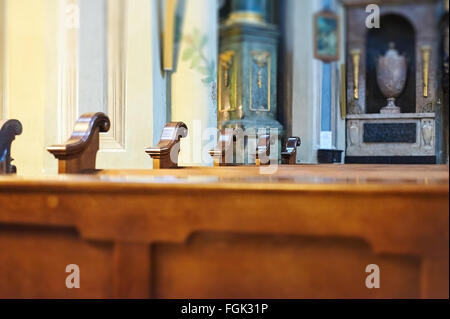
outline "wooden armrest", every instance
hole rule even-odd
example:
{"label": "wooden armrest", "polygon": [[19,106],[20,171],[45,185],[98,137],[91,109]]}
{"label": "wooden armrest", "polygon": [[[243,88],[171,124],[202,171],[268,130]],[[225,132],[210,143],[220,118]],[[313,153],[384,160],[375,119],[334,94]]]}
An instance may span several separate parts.
{"label": "wooden armrest", "polygon": [[148,147],[145,151],[153,160],[153,168],[155,169],[178,168],[178,157],[180,150],[180,139],[186,137],[188,133],[188,129],[185,123],[181,122],[171,122],[166,124],[161,135],[160,141],[156,147]]}
{"label": "wooden armrest", "polygon": [[281,153],[282,159],[282,164],[295,165],[296,163],[297,152],[297,148],[301,145],[301,139],[298,137],[290,137],[287,142],[286,145],[286,149],[285,151]]}
{"label": "wooden armrest", "polygon": [[213,158],[214,166],[222,166],[233,165],[233,151],[235,138],[234,134],[225,133],[221,133],[219,136],[216,148],[209,151],[209,155]]}
{"label": "wooden armrest", "polygon": [[72,135],[65,144],[59,145],[55,145],[47,147],[47,151],[54,155],[58,160],[58,172],[61,174],[77,174],[86,171],[95,170],[96,155],[99,148],[99,132],[108,132],[110,128],[110,119],[103,113],[99,112],[97,113],[85,113],[76,122]]}
{"label": "wooden armrest", "polygon": [[11,145],[14,140],[16,135],[20,135],[22,132],[22,124],[17,120],[12,119],[10,120],[1,120],[0,123],[0,175],[5,174],[12,174],[16,173],[16,167],[10,163],[14,160],[11,157]]}
{"label": "wooden armrest", "polygon": [[269,134],[265,134],[260,136],[259,135],[257,147],[255,163],[257,166],[262,165],[266,165],[270,164],[270,145],[271,139]]}

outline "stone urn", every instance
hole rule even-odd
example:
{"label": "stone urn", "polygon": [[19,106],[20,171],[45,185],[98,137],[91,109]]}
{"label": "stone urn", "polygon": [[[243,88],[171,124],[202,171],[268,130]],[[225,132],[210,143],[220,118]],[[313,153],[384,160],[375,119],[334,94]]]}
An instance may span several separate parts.
{"label": "stone urn", "polygon": [[400,107],[396,106],[395,103],[396,98],[402,93],[405,87],[407,75],[407,65],[406,58],[400,55],[396,49],[394,43],[390,43],[390,47],[386,54],[378,59],[377,64],[377,79],[378,85],[383,95],[387,98],[388,104],[380,110],[380,113],[400,113]]}

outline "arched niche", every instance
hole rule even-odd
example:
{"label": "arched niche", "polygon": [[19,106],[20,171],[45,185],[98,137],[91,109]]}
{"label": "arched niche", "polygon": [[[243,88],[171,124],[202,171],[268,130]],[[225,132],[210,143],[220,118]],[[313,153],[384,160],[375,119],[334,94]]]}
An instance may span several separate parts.
{"label": "arched niche", "polygon": [[386,98],[382,93],[377,83],[376,68],[378,58],[386,53],[389,47],[390,42],[395,43],[396,50],[407,58],[408,66],[407,81],[404,90],[401,95],[397,98],[396,103],[401,109],[402,113],[416,113],[416,33],[414,28],[408,19],[398,14],[386,14],[381,17],[380,23],[384,27],[370,29],[366,35],[366,113],[379,113],[381,108],[386,105]]}

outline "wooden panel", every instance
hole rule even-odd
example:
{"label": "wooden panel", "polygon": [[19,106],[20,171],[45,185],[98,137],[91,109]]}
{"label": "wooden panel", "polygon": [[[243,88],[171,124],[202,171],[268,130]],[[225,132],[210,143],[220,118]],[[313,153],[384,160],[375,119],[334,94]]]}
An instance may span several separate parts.
{"label": "wooden panel", "polygon": [[[75,296],[139,297],[310,297],[410,298],[415,297],[448,298],[449,205],[448,167],[320,166],[282,166],[275,175],[261,176],[258,168],[212,168],[147,171],[128,173],[61,176],[41,178],[0,177],[0,259],[1,263],[0,282],[9,282],[9,286],[0,286],[2,296],[72,297],[59,288],[61,263],[73,263],[67,250],[74,251],[93,286],[87,291],[79,291]],[[381,267],[381,289],[368,291],[364,289],[365,267],[373,262]],[[34,262],[45,275],[40,276],[26,269]],[[58,265],[48,266],[42,256],[56,261]],[[51,282],[48,289],[40,282],[41,277]],[[12,283],[7,277],[16,278]]]}
{"label": "wooden panel", "polygon": [[[339,238],[253,235],[219,234],[200,234],[186,244],[171,244],[157,245],[154,250],[154,295],[158,298],[420,298],[420,262],[418,258],[404,256],[374,255],[369,245],[360,240]],[[366,276],[365,269],[369,264],[377,264],[380,268],[380,289],[367,289],[365,285]]]}
{"label": "wooden panel", "polygon": [[[113,297],[112,282],[112,245],[108,243],[98,243],[81,241],[76,231],[69,228],[27,227],[12,225],[0,225],[0,298],[109,298]],[[65,270],[68,264],[77,264],[80,268],[80,289],[67,289],[66,284],[66,278],[69,274]]]}
{"label": "wooden panel", "polygon": [[422,276],[421,281],[422,287],[422,297],[427,298],[440,298],[443,296],[448,296],[449,290],[449,280],[448,276],[449,270],[449,259],[448,254],[446,256],[444,255],[439,258],[427,258],[423,260],[422,265]]}
{"label": "wooden panel", "polygon": [[[153,69],[157,64],[152,62],[160,59],[152,56],[158,55],[159,38],[155,37],[157,24],[157,19],[153,19],[153,2],[144,0],[125,1],[119,0],[108,1],[107,6],[108,24],[107,28],[108,52],[108,114],[111,118],[112,128],[109,133],[101,136],[101,148],[97,155],[97,166],[103,168],[151,168],[152,162],[145,156],[144,149],[153,141],[152,122],[154,108],[152,96],[154,80]],[[161,77],[160,68],[154,73]]]}
{"label": "wooden panel", "polygon": [[251,177],[259,177],[259,180],[266,181],[275,179],[289,183],[302,183],[319,184],[323,183],[332,184],[374,184],[393,183],[406,185],[421,184],[435,184],[446,185],[449,181],[449,165],[443,165],[338,165],[334,164],[330,165],[278,165],[275,171],[271,175],[262,176],[260,167],[245,166],[235,167],[213,167],[191,168],[185,167],[178,170],[102,170],[96,172],[97,175],[114,176],[125,176],[124,179],[134,176],[172,176],[181,177],[204,176],[216,176],[223,182],[229,181],[242,182]]}
{"label": "wooden panel", "polygon": [[116,243],[114,250],[114,296],[118,298],[149,298],[151,295],[151,275],[150,253],[151,251],[149,245],[143,244]]}
{"label": "wooden panel", "polygon": [[125,18],[127,1],[118,0],[109,0],[107,3],[107,58],[108,72],[107,70],[108,90],[107,113],[113,123],[112,130],[107,134],[103,135],[101,141],[102,149],[108,149],[125,150],[125,136],[126,132],[125,127],[126,105],[125,93],[126,95],[125,82],[126,63],[125,56],[125,45],[126,41]]}
{"label": "wooden panel", "polygon": [[58,86],[58,140],[54,142],[61,143],[68,139],[72,132],[73,126],[78,116],[78,95],[79,85],[78,81],[79,73],[79,63],[78,59],[79,49],[79,29],[80,25],[79,16],[80,14],[78,0],[61,0],[58,9],[58,28],[60,29],[58,45],[58,73],[59,71]]}

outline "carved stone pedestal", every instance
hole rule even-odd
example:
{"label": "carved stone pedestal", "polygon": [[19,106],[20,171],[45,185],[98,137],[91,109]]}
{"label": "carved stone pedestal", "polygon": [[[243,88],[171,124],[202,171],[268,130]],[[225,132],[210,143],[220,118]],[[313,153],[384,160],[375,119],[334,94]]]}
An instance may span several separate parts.
{"label": "carved stone pedestal", "polygon": [[392,1],[384,1],[380,7],[380,28],[368,29],[365,25],[367,17],[366,8],[374,0],[341,0],[346,7],[347,35],[347,110],[349,114],[346,118],[347,144],[346,163],[415,163],[424,164],[442,162],[443,144],[441,99],[438,94],[439,56],[439,33],[435,22],[439,20],[440,1],[416,1],[412,0]]}
{"label": "carved stone pedestal", "polygon": [[363,114],[347,115],[347,142],[346,163],[369,163],[392,164],[421,164],[436,163],[435,148],[435,113],[414,113],[408,114],[404,113],[402,114]]}

